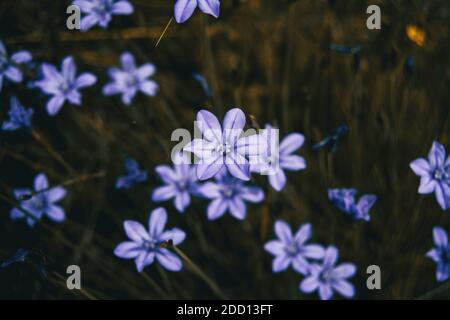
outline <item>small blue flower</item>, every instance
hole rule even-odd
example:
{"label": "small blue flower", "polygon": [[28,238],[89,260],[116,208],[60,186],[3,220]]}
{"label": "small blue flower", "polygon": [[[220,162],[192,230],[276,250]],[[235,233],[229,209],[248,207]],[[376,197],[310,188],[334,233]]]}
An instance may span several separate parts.
{"label": "small blue flower", "polygon": [[377,199],[376,195],[362,195],[357,203],[355,197],[357,190],[355,189],[347,189],[328,189],[328,197],[331,202],[339,209],[344,212],[348,214],[355,220],[362,220],[369,221],[370,219],[369,211],[375,203]]}
{"label": "small blue flower", "polygon": [[272,266],[272,271],[276,273],[286,270],[291,264],[294,270],[304,275],[308,274],[309,268],[309,264],[308,259],[322,259],[324,255],[324,250],[322,246],[315,244],[306,244],[312,234],[312,229],[311,224],[305,224],[301,226],[294,236],[288,224],[282,220],[277,220],[275,223],[275,232],[279,239],[267,242],[263,248],[275,257]]}
{"label": "small blue flower", "polygon": [[124,163],[127,174],[126,176],[119,177],[116,183],[116,189],[127,189],[132,187],[139,183],[147,180],[148,175],[147,171],[141,171],[137,162],[134,159],[128,158],[124,161]]}
{"label": "small blue flower", "polygon": [[[19,201],[22,208],[35,217],[35,219],[25,215],[26,214],[17,208],[13,208],[10,213],[11,219],[16,220],[16,219],[25,218],[29,226],[33,227],[37,221],[41,219],[43,215],[47,215],[47,217],[56,222],[62,222],[65,218],[65,210],[55,203],[64,198],[66,194],[66,190],[61,187],[54,187],[49,189],[48,179],[44,173],[39,173],[34,180],[34,195],[32,190],[28,189],[15,189],[14,192],[15,198]],[[33,196],[27,200],[22,200],[31,195]]]}
{"label": "small blue flower", "polygon": [[118,94],[122,94],[122,100],[125,105],[130,105],[136,94],[140,91],[149,96],[155,96],[159,87],[155,81],[147,79],[154,74],[156,69],[154,65],[150,63],[147,63],[137,68],[134,57],[131,53],[123,53],[120,58],[122,66],[122,69],[114,67],[109,69],[109,74],[113,81],[103,87],[103,94],[108,96]]}
{"label": "small blue flower", "polygon": [[190,165],[187,157],[183,154],[177,153],[173,160],[174,164],[172,168],[166,165],[157,166],[155,170],[165,185],[157,188],[153,191],[152,197],[152,201],[158,202],[161,201],[165,201],[173,198],[176,209],[180,212],[184,212],[187,207],[189,206],[191,198],[190,199],[191,194],[196,194],[197,188],[198,188],[195,167]]}
{"label": "small blue flower", "polygon": [[220,13],[220,0],[177,0],[174,7],[174,13],[175,19],[178,23],[182,23],[190,18],[197,7],[206,14],[212,15],[217,19]]}
{"label": "small blue flower", "polygon": [[21,71],[16,65],[26,63],[32,60],[32,55],[27,51],[19,51],[10,56],[9,58],[6,49],[3,43],[0,40],[0,91],[2,90],[3,80],[5,77],[9,80],[18,83],[23,81],[23,75]]}
{"label": "small blue flower", "polygon": [[326,249],[322,264],[311,263],[309,269],[309,274],[304,278],[300,284],[300,291],[306,293],[310,293],[318,290],[320,298],[323,300],[328,300],[332,298],[334,289],[343,296],[347,298],[353,297],[355,293],[353,285],[349,283],[346,279],[354,275],[356,271],[356,266],[351,263],[343,263],[337,266],[335,266],[338,259],[338,251],[335,247],[331,246]]}
{"label": "small blue flower", "polygon": [[231,176],[224,167],[215,177],[216,182],[207,182],[198,188],[198,195],[213,201],[208,205],[207,214],[209,220],[214,220],[224,215],[226,211],[229,211],[231,215],[237,219],[242,220],[246,218],[246,208],[245,201],[253,203],[260,203],[264,198],[264,192],[260,187],[246,185],[244,181]]}
{"label": "small blue flower", "polygon": [[450,276],[450,247],[448,241],[448,237],[447,232],[443,229],[439,227],[433,227],[433,236],[435,247],[427,252],[426,256],[430,258],[435,262],[437,266],[436,273],[436,278],[438,282],[446,281]]}
{"label": "small blue flower", "polygon": [[157,208],[150,213],[148,225],[148,230],[140,223],[136,221],[128,220],[124,222],[124,228],[127,235],[131,241],[126,241],[121,243],[115,248],[114,253],[117,256],[124,259],[134,259],[138,272],[140,272],[147,266],[152,264],[155,259],[165,268],[170,271],[180,271],[182,268],[182,262],[178,256],[167,249],[161,247],[161,243],[172,240],[173,245],[178,245],[183,242],[186,236],[182,230],[175,228],[165,231],[164,230],[167,220],[167,214],[164,208]]}
{"label": "small blue flower", "polygon": [[76,66],[72,56],[68,56],[63,60],[60,73],[54,65],[44,63],[41,68],[43,77],[40,81],[35,82],[35,85],[41,89],[45,93],[53,97],[48,101],[46,106],[48,113],[52,116],[56,115],[67,100],[74,105],[81,105],[81,95],[78,90],[93,85],[96,81],[96,77],[90,73],[84,73],[77,77],[76,74]]}
{"label": "small blue flower", "polygon": [[419,194],[424,194],[435,193],[436,200],[440,206],[444,211],[450,209],[450,156],[446,157],[446,151],[443,145],[436,141],[434,141],[431,149],[428,155],[428,161],[423,158],[419,158],[410,163],[410,166],[416,175],[421,177],[420,184],[418,191]]}
{"label": "small blue flower", "polygon": [[11,97],[10,102],[10,109],[8,113],[9,117],[9,121],[4,121],[2,125],[2,130],[7,131],[14,131],[23,128],[27,129],[31,128],[31,120],[33,113],[33,109],[29,108],[27,109],[20,104],[19,100],[15,97]]}
{"label": "small blue flower", "polygon": [[81,31],[86,31],[97,25],[103,28],[107,28],[112,18],[112,15],[128,15],[133,13],[134,9],[131,3],[127,0],[74,0],[72,5],[77,5],[84,14],[86,14],[81,20],[80,25]]}

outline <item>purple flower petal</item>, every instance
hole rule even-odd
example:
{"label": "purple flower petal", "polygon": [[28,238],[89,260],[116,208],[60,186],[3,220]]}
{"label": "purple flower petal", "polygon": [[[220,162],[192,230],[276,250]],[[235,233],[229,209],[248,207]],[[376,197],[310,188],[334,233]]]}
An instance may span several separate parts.
{"label": "purple flower petal", "polygon": [[312,232],[312,228],[311,224],[308,223],[301,226],[299,230],[296,232],[295,237],[295,242],[300,245],[303,245],[311,236]]}
{"label": "purple flower petal", "polygon": [[65,97],[63,96],[58,95],[53,97],[47,102],[46,107],[47,111],[49,114],[49,115],[53,116],[57,114],[63,105],[65,101]]}
{"label": "purple flower petal", "polygon": [[222,129],[220,124],[216,116],[210,112],[206,110],[200,110],[197,114],[197,125],[199,129],[203,136],[206,140],[214,142],[218,144],[222,144]]}
{"label": "purple flower petal", "polygon": [[426,256],[430,258],[435,262],[439,262],[440,260],[440,256],[439,252],[435,249],[433,249],[429,250],[426,254]]}
{"label": "purple flower petal", "polygon": [[249,181],[250,179],[250,166],[246,158],[241,155],[238,153],[232,153],[234,152],[227,154],[225,161],[227,168],[231,175],[237,178],[245,181]]}
{"label": "purple flower petal", "polygon": [[34,184],[34,190],[37,191],[43,190],[48,188],[49,184],[48,185],[48,180],[45,174],[44,173],[40,173],[35,177]]}
{"label": "purple flower petal", "polygon": [[156,208],[151,212],[149,220],[149,235],[154,238],[158,238],[161,234],[163,231],[167,221],[167,214],[165,209],[163,208]]}
{"label": "purple flower petal", "polygon": [[51,189],[47,192],[47,194],[48,200],[53,203],[58,201],[64,198],[66,194],[66,189],[65,189],[62,187],[55,187]]}
{"label": "purple flower petal", "polygon": [[280,159],[280,166],[284,169],[295,171],[301,170],[306,168],[306,162],[304,158],[300,156],[296,155],[291,155],[289,156],[285,156]]}
{"label": "purple flower petal", "polygon": [[221,196],[220,189],[221,191],[221,186],[218,184],[211,182],[206,182],[206,183],[200,186],[197,190],[200,195],[204,197],[209,199],[213,199],[217,198]]}
{"label": "purple flower petal", "polygon": [[448,245],[448,237],[446,231],[440,227],[434,227],[433,230],[433,238],[436,246],[440,248],[446,248]]}
{"label": "purple flower petal", "polygon": [[139,89],[145,94],[149,96],[155,96],[157,92],[159,87],[156,83],[156,82],[148,80],[149,81],[144,81],[144,82],[140,84]]}
{"label": "purple flower petal", "polygon": [[163,232],[160,237],[160,241],[165,241],[172,240],[174,245],[178,245],[183,242],[186,237],[186,236],[185,232],[180,229],[176,228],[172,228],[174,229],[168,230]]}
{"label": "purple flower petal", "polygon": [[324,267],[329,267],[334,266],[338,258],[338,253],[337,249],[333,246],[330,246],[326,249],[325,254],[323,259],[323,263]]}
{"label": "purple flower petal", "polygon": [[443,145],[436,141],[434,141],[431,149],[428,156],[429,162],[431,169],[442,166],[444,164],[445,160],[445,149]]}
{"label": "purple flower petal", "polygon": [[20,51],[13,54],[10,59],[14,62],[18,64],[26,63],[32,60],[32,55],[27,51]]}
{"label": "purple flower petal", "polygon": [[155,252],[149,251],[141,251],[135,261],[138,272],[142,272],[143,269],[147,266],[153,263],[155,255]]}
{"label": "purple flower petal", "polygon": [[431,169],[429,164],[425,159],[421,158],[419,158],[410,163],[410,167],[416,175],[421,176],[425,176],[430,174]]}
{"label": "purple flower petal", "polygon": [[134,10],[132,4],[127,1],[119,1],[115,3],[114,3],[112,7],[112,13],[118,15],[125,15],[132,14]]}
{"label": "purple flower petal", "polygon": [[21,71],[16,67],[12,66],[10,66],[6,69],[5,74],[5,76],[10,80],[14,82],[20,82],[23,80],[23,76]]}
{"label": "purple flower petal", "polygon": [[213,220],[217,219],[222,216],[225,212],[227,210],[228,206],[227,202],[225,201],[221,198],[218,198],[214,200],[208,205],[207,214],[209,220]]}
{"label": "purple flower petal", "polygon": [[319,282],[317,278],[315,277],[306,277],[306,278],[302,280],[300,286],[300,290],[305,293],[310,293],[318,289],[319,285]]}
{"label": "purple flower petal", "polygon": [[64,209],[59,206],[55,205],[51,205],[46,212],[47,216],[52,220],[56,222],[59,222],[64,221],[65,217],[65,213]]}
{"label": "purple flower petal", "polygon": [[428,194],[434,192],[436,188],[437,182],[431,178],[432,177],[428,175],[426,176],[422,176],[421,178],[419,187],[418,192],[421,194]]}
{"label": "purple flower petal", "polygon": [[131,240],[133,240],[137,242],[141,242],[144,240],[150,240],[150,238],[147,232],[143,226],[138,222],[130,220],[126,220],[124,223],[124,228],[127,235]]}
{"label": "purple flower petal", "polygon": [[156,68],[154,64],[150,63],[146,63],[138,68],[136,72],[136,74],[141,80],[145,79],[154,75],[156,71]]}
{"label": "purple flower petal", "polygon": [[285,221],[281,220],[277,220],[275,223],[275,232],[278,237],[283,243],[288,244],[292,242],[293,238],[292,232],[290,227],[289,226]]}
{"label": "purple flower petal", "polygon": [[331,285],[327,284],[321,284],[319,287],[319,295],[322,300],[327,300],[331,299],[333,295],[333,291],[332,290]]}
{"label": "purple flower petal", "polygon": [[306,275],[308,274],[309,267],[309,263],[300,255],[297,255],[297,256],[293,258],[292,263],[294,270],[301,274]]}
{"label": "purple flower petal", "polygon": [[238,140],[236,144],[236,151],[240,154],[244,156],[255,156],[263,154],[267,151],[268,147],[267,142],[264,136],[255,134],[250,136],[243,137]]}
{"label": "purple flower petal", "polygon": [[67,81],[72,82],[75,80],[76,70],[76,66],[74,62],[74,60],[72,56],[67,56],[69,57],[64,58],[62,62],[62,75]]}
{"label": "purple flower petal", "polygon": [[303,135],[298,133],[292,133],[285,137],[280,144],[280,154],[284,156],[288,155],[300,148],[303,144],[305,139]]}
{"label": "purple flower petal", "polygon": [[109,96],[109,95],[113,95],[117,94],[121,92],[121,88],[115,83],[110,83],[106,85],[105,85],[102,90],[103,94]]}
{"label": "purple flower petal", "polygon": [[198,5],[200,10],[206,14],[208,14],[213,16],[216,18],[218,18],[220,13],[220,1],[218,0],[198,0]]}
{"label": "purple flower petal", "polygon": [[234,197],[234,198],[228,201],[229,208],[231,215],[240,220],[241,220],[245,219],[246,215],[246,206],[244,202],[238,197]]}
{"label": "purple flower petal", "polygon": [[120,58],[123,69],[127,72],[134,72],[135,70],[136,69],[134,56],[130,53],[126,52],[128,53],[123,53]]}
{"label": "purple flower petal", "polygon": [[137,257],[141,252],[143,247],[139,244],[135,242],[131,241],[127,241],[119,244],[114,250],[114,254],[119,257],[121,258],[128,259],[133,259]]}
{"label": "purple flower petal", "polygon": [[178,23],[182,23],[189,19],[192,15],[194,11],[197,6],[197,0],[177,0],[177,1],[174,7],[174,13],[175,19]]}
{"label": "purple flower petal", "polygon": [[186,145],[183,149],[184,151],[193,153],[198,157],[201,159],[207,159],[217,155],[215,153],[216,143],[200,139],[194,139]]}
{"label": "purple flower petal", "polygon": [[262,201],[264,198],[264,193],[262,189],[258,187],[242,187],[241,190],[240,197],[246,201],[254,203],[258,203]]}
{"label": "purple flower petal", "polygon": [[199,180],[206,180],[211,178],[217,174],[223,167],[224,165],[222,156],[218,156],[215,158],[207,159],[197,164],[196,169],[197,176]]}
{"label": "purple flower petal", "polygon": [[443,210],[446,210],[450,208],[450,185],[449,185],[445,183],[436,183],[435,192],[436,199],[439,204]]}
{"label": "purple flower petal", "polygon": [[176,196],[177,192],[174,186],[172,185],[166,185],[164,186],[158,187],[153,191],[152,196],[152,201],[158,202],[163,201],[165,201],[172,198]]}
{"label": "purple flower petal", "polygon": [[282,242],[277,240],[273,240],[268,242],[267,242],[264,247],[265,250],[267,251],[271,254],[276,256],[282,254],[284,254],[285,250],[285,244]]}
{"label": "purple flower petal", "polygon": [[280,191],[284,188],[285,185],[287,180],[284,172],[280,167],[275,174],[269,175],[269,182],[270,184],[275,190],[279,192]]}
{"label": "purple flower petal", "polygon": [[77,88],[82,88],[90,86],[96,83],[97,79],[93,74],[89,73],[83,73],[77,78],[75,84]]}
{"label": "purple flower petal", "polygon": [[175,205],[176,209],[180,212],[184,212],[185,208],[186,208],[189,206],[190,202],[190,196],[188,192],[187,191],[183,191],[178,193],[175,198]]}
{"label": "purple flower petal", "polygon": [[320,245],[314,244],[310,244],[312,245],[306,245],[302,247],[302,255],[308,258],[313,259],[322,259],[325,253],[325,252],[324,248]]}
{"label": "purple flower petal", "polygon": [[160,264],[165,268],[170,271],[180,271],[182,268],[182,262],[178,256],[166,249],[161,249],[156,255],[156,257]]}
{"label": "purple flower petal", "polygon": [[333,277],[337,279],[342,278],[347,278],[353,276],[356,272],[356,267],[354,264],[348,263],[343,263],[333,269],[331,273]]}
{"label": "purple flower petal", "polygon": [[227,112],[224,118],[223,125],[223,136],[226,142],[230,144],[230,145],[234,145],[241,134],[246,122],[245,116],[242,110],[238,108],[233,108]]}
{"label": "purple flower petal", "polygon": [[355,293],[354,288],[351,284],[346,281],[342,280],[338,280],[334,282],[333,283],[333,288],[337,291],[343,296],[349,298],[353,297]]}
{"label": "purple flower petal", "polygon": [[289,266],[291,262],[291,259],[285,254],[280,255],[276,256],[272,263],[272,269],[274,273],[277,273],[286,270]]}
{"label": "purple flower petal", "polygon": [[158,165],[155,169],[156,172],[162,180],[164,182],[168,184],[175,182],[179,179],[179,177],[177,173],[170,167],[166,165]]}
{"label": "purple flower petal", "polygon": [[16,208],[13,208],[10,213],[10,217],[12,220],[16,220],[24,217],[25,215],[22,211]]}

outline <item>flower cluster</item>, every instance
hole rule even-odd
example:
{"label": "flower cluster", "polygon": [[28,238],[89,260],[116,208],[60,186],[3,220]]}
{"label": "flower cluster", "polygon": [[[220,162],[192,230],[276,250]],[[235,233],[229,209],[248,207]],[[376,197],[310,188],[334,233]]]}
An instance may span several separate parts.
{"label": "flower cluster", "polygon": [[17,83],[22,82],[23,78],[22,72],[19,68],[18,65],[30,62],[32,59],[32,55],[27,51],[19,51],[13,54],[9,57],[6,49],[2,41],[0,41],[0,91],[2,90],[3,84],[5,78],[13,82]]}
{"label": "flower cluster", "polygon": [[354,288],[346,279],[354,275],[356,271],[355,265],[350,263],[343,263],[337,266],[336,265],[338,258],[338,250],[332,246],[325,248],[317,244],[308,244],[307,241],[312,237],[312,228],[311,224],[303,224],[294,235],[286,221],[279,220],[275,222],[275,232],[278,239],[267,242],[263,248],[275,257],[272,264],[272,270],[276,273],[286,270],[290,265],[297,272],[306,277],[300,283],[300,291],[306,293],[310,293],[317,290],[321,299],[326,300],[331,299],[333,295],[333,291],[336,291],[345,297],[350,298],[354,296]]}
{"label": "flower cluster", "polygon": [[369,221],[370,219],[369,211],[375,203],[378,198],[374,195],[362,195],[357,203],[355,197],[357,190],[355,189],[328,189],[328,198],[337,208],[346,213],[354,220],[362,220]]}

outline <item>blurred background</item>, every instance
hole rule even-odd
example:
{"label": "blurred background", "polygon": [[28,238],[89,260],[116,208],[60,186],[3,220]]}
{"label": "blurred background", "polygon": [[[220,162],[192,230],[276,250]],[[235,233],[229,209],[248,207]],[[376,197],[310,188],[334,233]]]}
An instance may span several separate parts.
{"label": "blurred background", "polygon": [[[164,299],[219,298],[202,279],[186,267],[179,273],[169,273],[155,264],[138,273],[133,262],[113,256],[114,247],[126,238],[122,224],[126,218],[146,223],[149,211],[161,205],[169,211],[168,226],[184,229],[188,236],[179,248],[207,274],[228,297],[238,299],[317,299],[316,295],[302,295],[297,288],[302,277],[291,270],[276,275],[271,272],[272,257],[263,250],[263,244],[274,237],[273,224],[276,219],[285,219],[295,231],[301,223],[311,222],[313,226],[312,242],[335,245],[340,250],[340,260],[355,263],[359,271],[350,281],[356,286],[356,299],[411,299],[427,294],[433,298],[450,298],[450,290],[436,290],[435,264],[424,255],[433,246],[432,229],[436,224],[450,231],[450,216],[441,210],[433,195],[417,195],[419,180],[409,168],[411,160],[426,156],[434,139],[450,148],[449,130],[449,38],[450,4],[444,0],[421,1],[299,0],[223,0],[219,20],[198,12],[185,24],[172,23],[158,46],[156,42],[173,14],[174,0],[132,0],[136,12],[129,16],[114,16],[108,30],[95,28],[85,33],[66,30],[66,8],[72,1],[28,0],[2,0],[0,4],[0,37],[10,53],[25,49],[31,51],[35,62],[50,62],[59,66],[64,56],[73,55],[79,72],[90,71],[98,77],[97,84],[84,90],[82,107],[65,105],[56,117],[49,117],[45,110],[46,97],[38,89],[29,89],[26,83],[37,79],[38,64],[28,72],[22,84],[6,84],[0,93],[0,120],[6,120],[10,97],[15,94],[24,105],[34,109],[33,126],[42,138],[39,142],[26,131],[0,132],[0,193],[12,199],[14,188],[32,186],[36,173],[45,172],[52,186],[75,179],[62,203],[68,219],[60,224],[44,219],[31,230],[24,221],[12,221],[9,216],[11,204],[0,199],[0,261],[8,260],[21,247],[32,252],[30,260],[0,269],[0,297],[35,299]],[[229,108],[239,106],[261,126],[270,123],[279,127],[281,137],[295,131],[303,133],[307,140],[300,153],[307,161],[307,170],[288,173],[287,187],[278,194],[269,187],[264,177],[255,177],[253,181],[264,188],[267,196],[262,204],[249,205],[247,219],[241,222],[228,215],[213,222],[206,219],[207,202],[196,199],[184,214],[177,213],[171,202],[155,204],[150,201],[151,191],[161,184],[154,172],[155,165],[170,163],[171,134],[177,127],[192,130],[196,112],[206,107],[221,118]],[[155,98],[138,94],[131,107],[124,106],[119,96],[105,97],[101,95],[102,86],[110,81],[106,72],[109,67],[118,65],[120,53],[132,51],[139,65],[150,61],[157,66],[156,80],[161,88]],[[353,222],[327,201],[327,187],[355,187],[362,193],[374,193],[380,198],[371,212],[371,222]],[[127,156],[134,157],[149,174],[149,180],[128,190],[115,190],[115,180],[124,174],[123,160]],[[314,151],[310,147],[344,123],[350,128],[333,154],[326,150]],[[74,264],[81,266],[83,290],[66,290],[66,266]],[[366,267],[373,264],[379,265],[382,272],[382,290],[366,289]],[[368,30],[366,9],[371,4],[379,4],[382,14],[382,30]],[[193,76],[200,73],[209,84],[213,94],[208,95]],[[407,36],[407,25],[425,34],[423,42]],[[357,53],[335,50],[336,46],[361,47]],[[64,160],[59,162],[49,149],[55,150]]]}

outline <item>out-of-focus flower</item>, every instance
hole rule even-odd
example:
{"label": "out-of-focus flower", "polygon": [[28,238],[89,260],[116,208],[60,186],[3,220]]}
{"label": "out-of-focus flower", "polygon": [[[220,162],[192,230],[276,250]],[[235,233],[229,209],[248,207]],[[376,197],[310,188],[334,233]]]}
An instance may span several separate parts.
{"label": "out-of-focus flower", "polygon": [[137,162],[134,159],[128,158],[124,162],[127,175],[118,178],[116,185],[116,189],[125,189],[130,188],[139,183],[147,180],[148,175],[147,171],[141,171]]}
{"label": "out-of-focus flower", "polygon": [[134,259],[138,272],[140,272],[147,266],[152,264],[155,259],[165,268],[170,271],[180,271],[182,268],[182,261],[178,256],[167,249],[162,247],[161,244],[167,241],[171,240],[174,245],[178,245],[185,240],[185,232],[177,228],[164,231],[167,220],[167,214],[164,208],[157,208],[150,213],[148,225],[148,230],[140,223],[136,221],[128,220],[124,222],[124,228],[127,235],[131,241],[126,241],[121,243],[115,248],[114,253],[117,256],[124,259]]}
{"label": "out-of-focus flower", "polygon": [[417,159],[410,163],[410,166],[416,175],[421,177],[419,189],[418,190],[419,194],[425,194],[434,193],[437,201],[443,210],[446,210],[450,208],[450,155],[446,160],[446,151],[443,145],[436,141],[434,141],[431,149],[428,155],[428,162],[426,159],[422,158]]}
{"label": "out-of-focus flower", "polygon": [[109,69],[109,74],[113,81],[103,87],[103,94],[109,96],[109,95],[122,94],[122,100],[125,105],[130,105],[137,92],[141,91],[143,93],[149,96],[155,96],[159,87],[156,82],[147,78],[151,77],[154,74],[156,69],[154,65],[150,63],[147,63],[137,68],[134,57],[131,53],[123,53],[120,58],[122,66],[122,69],[114,67]]}
{"label": "out-of-focus flower", "polygon": [[216,116],[207,110],[202,110],[197,113],[197,126],[202,134],[202,138],[196,138],[184,147],[184,150],[195,154],[200,160],[196,166],[197,176],[200,180],[206,180],[215,176],[225,165],[232,176],[246,181],[250,180],[250,165],[246,156],[256,156],[265,152],[267,148],[266,140],[261,135],[255,134],[248,136],[240,137],[246,122],[245,116],[242,110],[237,107],[228,111],[224,118],[223,125],[223,129]]}
{"label": "out-of-focus flower", "polygon": [[[15,197],[20,203],[20,207],[36,218],[34,219],[27,215],[22,211],[17,208],[13,208],[10,213],[11,219],[16,220],[16,219],[25,218],[29,226],[33,227],[37,221],[41,219],[43,215],[47,215],[47,217],[56,222],[62,222],[65,218],[65,212],[63,208],[55,203],[66,197],[66,190],[62,187],[54,187],[49,189],[48,179],[44,173],[39,173],[34,180],[34,192],[29,189],[15,189],[14,192]],[[22,200],[25,198],[31,196],[31,198],[27,200]]]}
{"label": "out-of-focus flower", "polygon": [[306,293],[310,293],[318,290],[320,298],[323,300],[327,300],[331,299],[333,295],[333,291],[336,291],[346,298],[350,298],[354,296],[355,293],[353,285],[349,283],[346,279],[353,276],[356,271],[356,266],[351,263],[343,263],[337,266],[335,266],[338,259],[338,251],[334,246],[329,246],[325,252],[322,264],[311,263],[309,269],[309,274],[300,282],[300,291]]}
{"label": "out-of-focus flower", "polygon": [[209,220],[214,220],[224,215],[227,210],[234,217],[242,221],[246,216],[246,206],[245,201],[253,203],[260,203],[264,198],[264,192],[260,187],[246,185],[243,181],[232,176],[223,168],[215,177],[216,182],[207,182],[198,188],[198,194],[201,196],[212,200],[210,204],[208,205],[207,214]]}
{"label": "out-of-focus flower", "polygon": [[197,7],[206,14],[211,15],[218,19],[220,12],[220,0],[177,0],[174,7],[174,13],[175,19],[178,23],[182,23],[190,18]]}
{"label": "out-of-focus flower", "polygon": [[27,128],[25,129],[31,128],[31,120],[33,113],[33,109],[29,108],[28,109],[21,105],[19,101],[16,97],[11,97],[10,102],[10,109],[8,113],[9,117],[9,121],[4,121],[2,125],[2,130],[7,131],[14,131],[23,128]]}
{"label": "out-of-focus flower", "polygon": [[322,246],[315,244],[306,244],[312,234],[312,229],[311,224],[303,224],[298,230],[295,235],[292,232],[290,226],[284,221],[278,219],[275,223],[275,232],[278,237],[278,240],[273,240],[266,243],[264,247],[266,251],[267,251],[275,257],[272,264],[272,268],[273,272],[280,272],[286,270],[291,264],[294,270],[304,275],[308,274],[309,266],[308,259],[322,259],[324,255],[324,250]]}
{"label": "out-of-focus flower", "polygon": [[43,78],[34,84],[41,89],[45,93],[53,97],[47,102],[46,108],[48,113],[52,116],[56,115],[67,100],[74,105],[81,105],[81,96],[79,89],[93,85],[96,81],[96,77],[90,73],[83,73],[77,77],[76,74],[76,66],[73,57],[69,56],[62,61],[61,72],[58,72],[57,68],[53,65],[44,62],[41,67]]}
{"label": "out-of-focus flower", "polygon": [[414,25],[410,25],[410,24],[406,26],[406,33],[409,39],[417,45],[421,47],[425,44],[426,38],[426,34],[423,30],[418,27]]}
{"label": "out-of-focus flower", "polygon": [[32,60],[32,55],[27,51],[19,51],[11,55],[11,57],[8,57],[7,51],[2,41],[0,41],[0,91],[2,90],[3,82],[4,78],[17,83],[22,82],[23,79],[23,75],[21,71],[16,65],[26,63]]}
{"label": "out-of-focus flower", "polygon": [[430,258],[435,262],[437,266],[436,273],[436,278],[438,282],[446,281],[450,276],[450,247],[448,241],[448,237],[447,232],[443,229],[439,227],[433,227],[433,236],[435,247],[427,252],[426,256]]}
{"label": "out-of-focus flower", "polygon": [[174,156],[173,162],[174,162],[173,168],[166,165],[159,165],[154,169],[164,183],[164,185],[155,189],[152,195],[152,200],[156,202],[169,200],[173,198],[176,209],[180,212],[184,212],[189,205],[191,200],[190,195],[196,193],[198,187],[197,183],[197,177],[195,171],[195,167],[189,164],[189,159],[184,154],[178,153]]}
{"label": "out-of-focus flower", "polygon": [[107,28],[112,18],[112,15],[128,15],[133,13],[134,9],[131,3],[127,0],[74,0],[72,5],[77,5],[84,14],[86,14],[81,20],[80,25],[81,31],[86,31],[97,25],[103,28]]}
{"label": "out-of-focus flower", "polygon": [[251,161],[251,171],[260,173],[268,176],[270,185],[277,191],[281,191],[285,186],[287,179],[284,170],[298,171],[306,168],[306,162],[304,158],[298,155],[292,154],[296,151],[304,144],[304,136],[299,133],[291,133],[284,138],[278,146],[278,130],[273,129],[271,125],[266,125],[265,129],[261,135],[268,145],[267,151],[256,158],[256,162]]}
{"label": "out-of-focus flower", "polygon": [[326,147],[330,147],[331,153],[336,153],[339,142],[348,131],[348,126],[346,125],[342,125],[333,130],[331,134],[319,142],[313,145],[311,149],[316,150]]}
{"label": "out-of-focus flower", "polygon": [[350,215],[353,219],[358,220],[362,220],[369,221],[370,219],[369,211],[375,203],[378,198],[374,195],[362,195],[357,203],[355,197],[357,190],[355,189],[343,189],[328,189],[328,197],[331,202],[339,209],[344,212]]}

